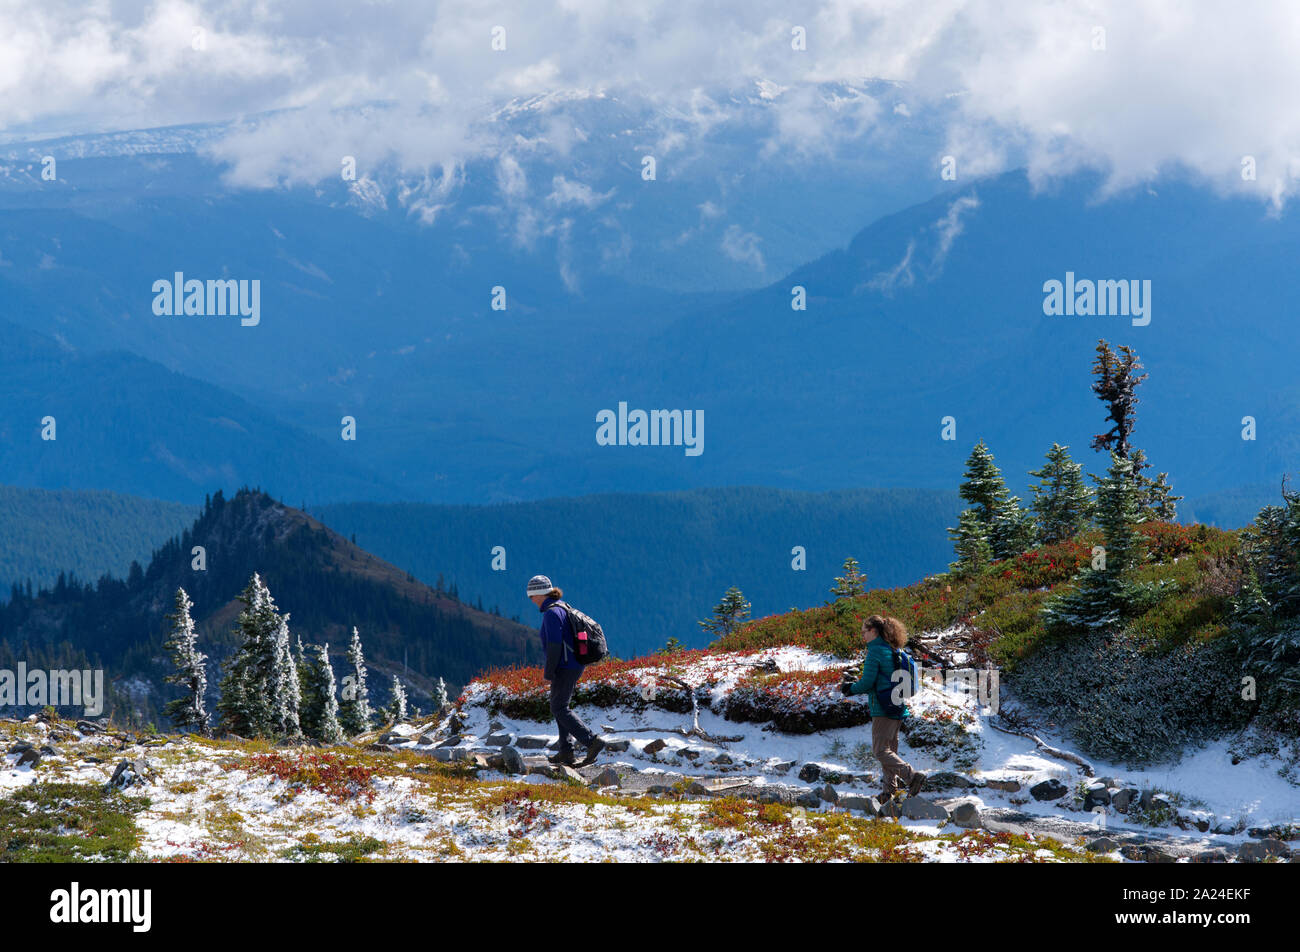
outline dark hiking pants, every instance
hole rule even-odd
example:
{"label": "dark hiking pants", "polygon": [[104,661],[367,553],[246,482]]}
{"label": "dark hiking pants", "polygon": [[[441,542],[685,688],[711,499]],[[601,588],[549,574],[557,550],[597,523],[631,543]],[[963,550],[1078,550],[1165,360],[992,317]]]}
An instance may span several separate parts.
{"label": "dark hiking pants", "polygon": [[872,717],[871,724],[873,752],[882,765],[885,795],[890,796],[897,790],[907,785],[912,779],[914,771],[897,753],[899,732],[902,722],[899,718]]}
{"label": "dark hiking pants", "polygon": [[550,708],[559,729],[559,750],[561,754],[573,754],[572,744],[574,737],[586,748],[596,736],[570,708],[571,699],[583,669],[559,669],[555,673],[550,686]]}

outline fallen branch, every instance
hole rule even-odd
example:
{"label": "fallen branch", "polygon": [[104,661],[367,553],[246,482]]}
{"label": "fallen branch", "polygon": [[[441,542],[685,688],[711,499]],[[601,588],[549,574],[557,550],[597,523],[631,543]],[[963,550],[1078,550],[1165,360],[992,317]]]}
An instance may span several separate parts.
{"label": "fallen branch", "polygon": [[1094,776],[1094,769],[1090,763],[1077,755],[1048,745],[1037,736],[1028,731],[1013,730],[999,725],[990,718],[989,723],[993,728],[1010,735],[1023,737],[1032,740],[1042,752],[1052,757],[1073,763],[1081,768],[1086,776],[1090,777]]}

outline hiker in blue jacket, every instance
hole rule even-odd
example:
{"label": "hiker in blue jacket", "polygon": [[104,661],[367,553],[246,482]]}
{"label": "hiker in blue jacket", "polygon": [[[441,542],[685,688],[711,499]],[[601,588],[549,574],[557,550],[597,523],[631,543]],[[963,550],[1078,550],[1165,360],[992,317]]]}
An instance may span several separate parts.
{"label": "hiker in blue jacket", "polygon": [[897,685],[894,679],[894,652],[903,650],[908,640],[906,628],[897,618],[874,615],[863,621],[862,632],[868,646],[862,664],[861,677],[855,682],[847,680],[841,685],[844,696],[867,695],[870,710],[873,752],[882,765],[885,798],[892,798],[905,786],[909,796],[916,796],[922,788],[926,775],[913,769],[897,752],[899,731],[904,718],[910,715],[904,696],[901,718],[888,717],[878,695],[880,691],[892,692]]}
{"label": "hiker in blue jacket", "polygon": [[[544,676],[550,683],[550,707],[559,729],[559,749],[556,755],[548,758],[551,763],[585,767],[594,762],[605,744],[569,707],[584,666],[576,658],[571,630],[560,588],[553,586],[549,577],[538,575],[529,580],[526,592],[543,616],[539,632],[545,659]],[[587,749],[584,760],[576,764],[572,746],[574,737]]]}

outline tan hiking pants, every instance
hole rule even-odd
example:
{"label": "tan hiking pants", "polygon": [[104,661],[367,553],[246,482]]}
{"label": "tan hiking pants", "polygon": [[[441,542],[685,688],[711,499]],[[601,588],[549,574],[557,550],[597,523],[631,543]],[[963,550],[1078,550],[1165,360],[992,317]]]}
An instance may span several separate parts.
{"label": "tan hiking pants", "polygon": [[882,765],[885,793],[890,796],[901,786],[906,786],[911,780],[914,772],[912,767],[897,754],[898,736],[902,720],[882,717],[872,717],[871,724],[873,753]]}

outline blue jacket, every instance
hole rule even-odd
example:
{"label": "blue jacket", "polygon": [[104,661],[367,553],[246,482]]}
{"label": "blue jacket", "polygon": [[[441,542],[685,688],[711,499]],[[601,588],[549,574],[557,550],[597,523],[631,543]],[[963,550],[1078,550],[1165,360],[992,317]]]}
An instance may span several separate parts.
{"label": "blue jacket", "polygon": [[[885,717],[877,696],[877,691],[887,689],[892,691],[895,686],[892,677],[894,669],[893,650],[883,637],[878,636],[868,644],[862,666],[862,676],[859,681],[849,686],[848,693],[854,695],[867,695],[872,717]],[[904,717],[910,716],[910,711],[904,703]]]}
{"label": "blue jacket", "polygon": [[[569,626],[566,612],[557,599],[549,597],[539,609],[543,616],[539,634],[546,663],[544,674],[549,681],[556,669],[571,670],[581,670],[583,666],[577,659]],[[553,645],[553,649],[547,650]]]}

